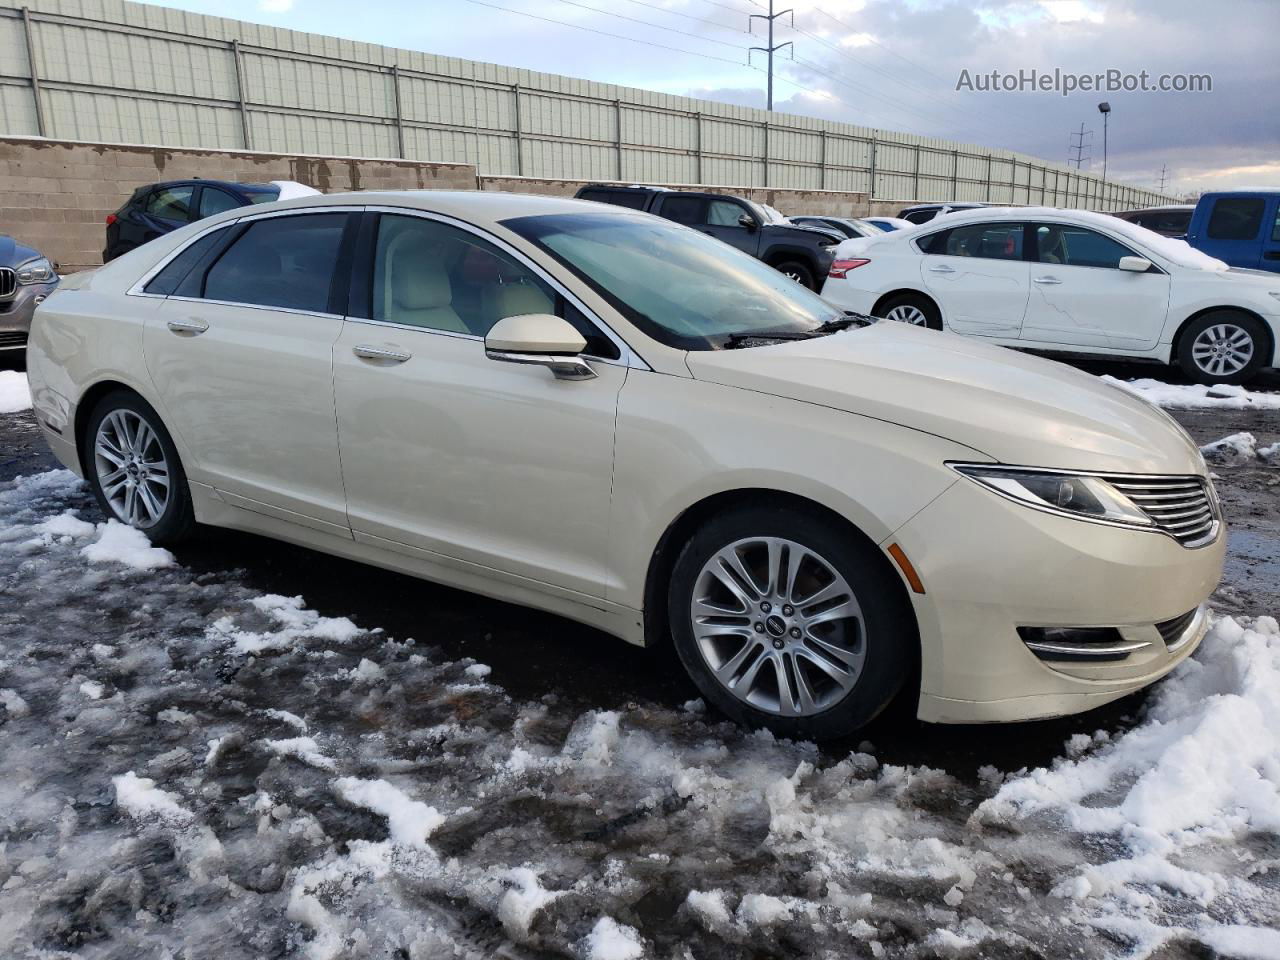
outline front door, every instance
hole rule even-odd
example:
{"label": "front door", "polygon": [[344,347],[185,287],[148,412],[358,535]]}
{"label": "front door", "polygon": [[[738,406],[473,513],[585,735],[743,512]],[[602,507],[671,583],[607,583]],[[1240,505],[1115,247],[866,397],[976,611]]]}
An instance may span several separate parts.
{"label": "front door", "polygon": [[[760,244],[761,225],[758,216],[743,204],[733,199],[710,199],[707,205],[704,224],[701,228],[706,232],[752,256],[756,256]],[[751,218],[754,226],[744,226],[742,220],[743,216]]]}
{"label": "front door", "polygon": [[332,347],[342,329],[342,316],[330,309],[331,291],[348,214],[341,211],[270,216],[251,220],[212,262],[199,264],[148,319],[144,335],[145,363],[159,394],[166,423],[181,437],[194,460],[189,469],[193,479],[213,485],[233,504],[332,532],[347,533],[344,493],[339,463],[332,383]]}
{"label": "front door", "polygon": [[[462,225],[422,216],[382,213],[368,235],[367,293],[354,281],[352,310],[332,351],[338,422],[350,522],[357,539],[404,552],[456,560],[593,597],[604,597],[616,408],[628,368],[608,360],[619,352],[564,296],[512,251]],[[483,337],[499,318],[529,313],[556,313],[572,321],[586,335],[597,378],[579,381],[557,380],[546,368],[500,362],[486,358]]]}
{"label": "front door", "polygon": [[1024,223],[1019,222],[987,222],[966,224],[930,234],[917,242],[921,251],[921,278],[924,286],[941,306],[945,325],[953,331],[970,335],[1006,338],[1017,338],[1028,299],[1030,265],[1023,258]]}
{"label": "front door", "polygon": [[1141,351],[1155,346],[1163,330],[1167,314],[1170,285],[1169,276],[1156,268],[1146,274],[1119,270],[1120,258],[1140,255],[1112,237],[1074,224],[1035,224],[1036,262],[1032,263],[1031,292],[1022,331],[1022,339],[1042,343]]}

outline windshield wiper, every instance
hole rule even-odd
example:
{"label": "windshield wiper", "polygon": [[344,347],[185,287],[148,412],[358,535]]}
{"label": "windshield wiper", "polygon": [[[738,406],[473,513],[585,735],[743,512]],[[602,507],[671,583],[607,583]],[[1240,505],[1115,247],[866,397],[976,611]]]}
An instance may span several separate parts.
{"label": "windshield wiper", "polygon": [[855,313],[849,312],[842,317],[826,321],[811,330],[803,331],[780,330],[772,331],[767,330],[733,333],[727,335],[722,343],[722,348],[731,349],[755,343],[763,343],[806,340],[825,336],[854,327],[864,327],[876,322],[875,318]]}

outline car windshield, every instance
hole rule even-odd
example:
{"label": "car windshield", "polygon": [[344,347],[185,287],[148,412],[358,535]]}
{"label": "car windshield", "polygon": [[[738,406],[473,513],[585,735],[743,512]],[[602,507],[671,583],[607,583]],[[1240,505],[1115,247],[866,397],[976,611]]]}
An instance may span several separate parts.
{"label": "car windshield", "polygon": [[538,246],[578,276],[646,334],[670,346],[691,350],[711,350],[742,345],[745,338],[778,334],[782,337],[819,333],[824,324],[844,318],[843,312],[782,274],[716,238],[659,218],[641,215],[591,213],[527,217],[504,221],[504,226]]}
{"label": "car windshield", "polygon": [[280,194],[280,188],[273,184],[240,184],[238,189],[253,203],[259,203],[272,202],[278,199]]}

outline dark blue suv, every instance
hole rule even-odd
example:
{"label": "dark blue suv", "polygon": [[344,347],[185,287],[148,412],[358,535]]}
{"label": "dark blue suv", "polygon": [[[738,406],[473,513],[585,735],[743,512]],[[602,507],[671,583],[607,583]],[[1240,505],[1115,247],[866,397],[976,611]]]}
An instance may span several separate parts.
{"label": "dark blue suv", "polygon": [[1200,197],[1188,228],[1186,240],[1192,246],[1235,267],[1280,272],[1280,189],[1268,188],[1255,190],[1241,190],[1206,193]]}
{"label": "dark blue suv", "polygon": [[103,252],[104,263],[156,238],[192,222],[233,208],[280,199],[282,183],[244,184],[210,180],[192,179],[157,183],[138,188],[120,209],[106,218],[106,245]]}

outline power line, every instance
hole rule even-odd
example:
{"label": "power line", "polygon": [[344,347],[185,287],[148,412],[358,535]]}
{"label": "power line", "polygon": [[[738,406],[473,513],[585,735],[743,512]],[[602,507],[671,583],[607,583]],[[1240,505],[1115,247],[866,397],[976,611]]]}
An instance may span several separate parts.
{"label": "power line", "polygon": [[718,27],[726,31],[736,33],[746,33],[743,31],[709,18],[700,17],[665,8],[645,0],[627,0],[629,2],[673,16],[679,17],[696,22],[704,23]]}
{"label": "power line", "polygon": [[743,46],[677,29],[649,21],[590,6],[573,0],[559,0],[559,2],[595,13],[650,27],[693,38],[702,42],[712,43],[738,50],[747,50]]}
{"label": "power line", "polygon": [[881,43],[869,34],[857,31],[850,25],[831,14],[820,8],[815,8],[815,11],[858,35],[866,38],[868,42],[882,49],[911,66],[933,77],[941,82],[948,83],[945,79],[934,73],[927,68],[904,56],[886,45]]}

